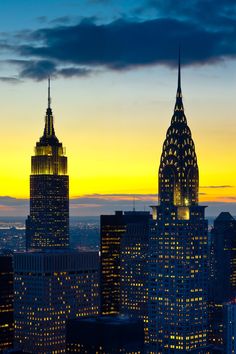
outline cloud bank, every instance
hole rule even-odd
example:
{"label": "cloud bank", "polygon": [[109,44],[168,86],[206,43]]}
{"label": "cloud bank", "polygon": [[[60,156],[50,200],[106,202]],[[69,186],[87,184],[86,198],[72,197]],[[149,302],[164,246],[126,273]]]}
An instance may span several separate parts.
{"label": "cloud bank", "polygon": [[184,65],[200,65],[216,63],[225,59],[235,58],[236,52],[236,4],[231,0],[189,0],[188,2],[168,0],[146,0],[142,5],[133,9],[133,13],[125,14],[118,19],[105,23],[98,22],[96,18],[84,18],[76,24],[71,24],[69,16],[52,21],[47,27],[32,31],[27,30],[15,35],[18,40],[17,44],[12,45],[3,42],[4,49],[12,50],[15,55],[22,59],[15,63],[19,68],[19,78],[30,78],[34,80],[42,80],[49,76],[78,77],[85,77],[100,70],[113,70],[117,71],[126,70],[152,65],[164,65],[170,67],[175,67],[178,48],[180,44],[183,49],[182,61]]}
{"label": "cloud bank", "polygon": [[[157,194],[136,194],[135,196],[130,194],[94,194],[90,195],[86,195],[73,198],[70,199],[70,216],[98,216],[102,214],[112,214],[117,210],[123,210],[130,211],[135,207],[136,210],[145,211],[143,210],[150,211],[150,206],[157,204]],[[5,216],[22,216],[26,217],[29,213],[29,200],[27,199],[14,198],[7,196],[0,196],[0,217]],[[232,215],[236,215],[236,197],[231,196],[226,202],[224,198],[214,202],[212,201],[200,203],[209,207],[206,208],[206,215],[211,216],[217,216],[222,211],[228,211],[232,213]]]}

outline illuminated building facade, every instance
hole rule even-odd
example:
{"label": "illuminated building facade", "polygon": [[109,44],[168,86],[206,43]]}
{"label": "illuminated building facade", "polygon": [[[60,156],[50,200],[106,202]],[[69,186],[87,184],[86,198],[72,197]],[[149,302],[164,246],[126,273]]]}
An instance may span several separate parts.
{"label": "illuminated building facade", "polygon": [[102,215],[100,221],[100,226],[101,262],[101,279],[100,290],[101,294],[100,298],[101,304],[101,315],[115,315],[119,314],[120,310],[120,271],[121,255],[120,251],[121,239],[126,230],[126,227],[122,211],[118,211],[113,215]]}
{"label": "illuminated building facade", "polygon": [[154,348],[153,353],[202,353],[207,342],[207,320],[208,316],[207,305],[207,282],[208,278],[207,247],[207,222],[204,215],[205,206],[198,206],[198,194],[199,178],[197,160],[194,144],[186,119],[182,100],[180,62],[179,60],[178,83],[176,101],[170,127],[168,129],[162,152],[159,170],[159,206],[153,206],[153,223],[150,233],[149,290],[149,321],[148,325],[149,339]]}
{"label": "illuminated building facade", "polygon": [[99,312],[99,257],[98,252],[57,251],[53,252],[33,252],[14,254],[14,274],[15,300],[14,304],[15,328],[15,344],[16,348],[31,353],[65,353],[66,345],[66,323],[67,319],[87,316],[96,316]]}
{"label": "illuminated building facade", "polygon": [[120,314],[134,318],[141,318],[144,322],[144,329],[146,329],[148,309],[147,305],[148,303],[148,251],[149,229],[149,225],[151,216],[149,212],[134,211],[130,212],[125,212],[124,216],[126,224],[126,231],[121,241],[121,264],[120,268],[121,274],[121,296],[120,303],[121,301]]}
{"label": "illuminated building facade", "polygon": [[124,317],[103,316],[96,318],[91,318],[67,321],[67,353],[86,353],[107,354],[111,353],[140,354],[145,352],[143,350],[144,346],[143,324],[141,320],[129,319]]}
{"label": "illuminated building facade", "polygon": [[147,315],[147,294],[148,288],[147,265],[148,243],[150,213],[137,211],[127,212],[118,211],[113,215],[105,215],[101,216],[101,310],[103,315],[113,315],[120,314],[127,315],[131,317],[146,319]]}
{"label": "illuminated building facade", "polygon": [[210,251],[210,282],[209,301],[210,329],[209,338],[210,342],[216,346],[223,346],[223,304],[228,302],[236,296],[236,221],[229,212],[222,212],[214,221],[214,226],[211,232]]}
{"label": "illuminated building facade", "polygon": [[13,346],[14,332],[13,309],[13,298],[14,294],[13,287],[13,272],[12,255],[6,255],[0,254],[0,354],[4,350]]}
{"label": "illuminated building facade", "polygon": [[69,178],[67,174],[67,158],[65,155],[65,149],[59,141],[55,134],[53,120],[53,116],[50,101],[50,82],[49,80],[48,105],[45,120],[45,126],[43,135],[36,144],[35,151],[35,156],[32,156],[31,165],[30,188],[30,214],[26,221],[26,248],[30,249],[65,248],[69,246]]}
{"label": "illuminated building facade", "polygon": [[224,321],[223,322],[224,326],[223,329],[224,344],[222,353],[227,354],[235,354],[236,352],[236,303],[235,299],[231,301],[225,304],[224,303],[223,312],[224,316],[223,317]]}

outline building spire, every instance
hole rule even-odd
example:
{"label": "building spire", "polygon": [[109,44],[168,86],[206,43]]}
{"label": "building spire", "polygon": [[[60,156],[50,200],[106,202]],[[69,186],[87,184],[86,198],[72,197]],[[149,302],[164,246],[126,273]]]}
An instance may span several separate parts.
{"label": "building spire", "polygon": [[48,79],[48,106],[46,112],[45,122],[44,135],[46,137],[54,137],[55,135],[54,127],[53,122],[53,116],[51,106],[51,96],[50,89],[51,91],[50,80],[50,76]]}
{"label": "building spire", "polygon": [[48,78],[48,108],[50,108],[51,104],[50,88],[50,75]]}
{"label": "building spire", "polygon": [[178,63],[178,80],[177,87],[176,100],[175,107],[174,111],[184,111],[184,109],[182,99],[181,81],[181,49],[179,45]]}
{"label": "building spire", "polygon": [[171,124],[167,131],[166,138],[164,143],[159,171],[159,196],[160,204],[172,203],[179,206],[186,206],[193,205],[198,203],[198,171],[197,158],[193,141],[191,136],[191,132],[187,124],[187,120],[184,112],[184,108],[182,100],[181,83],[181,68],[180,51],[179,49],[178,64],[178,75],[176,101],[175,104],[174,113],[171,120]]}
{"label": "building spire", "polygon": [[181,49],[179,45],[179,49],[178,62],[178,86],[177,91],[181,92]]}

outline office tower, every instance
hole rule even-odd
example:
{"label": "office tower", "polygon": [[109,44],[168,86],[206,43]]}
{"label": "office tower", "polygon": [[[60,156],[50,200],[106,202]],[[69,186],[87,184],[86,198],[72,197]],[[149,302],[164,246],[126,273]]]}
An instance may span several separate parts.
{"label": "office tower", "polygon": [[4,350],[13,346],[14,333],[13,310],[13,298],[14,294],[13,287],[13,273],[12,256],[8,255],[0,254],[0,352]]}
{"label": "office tower", "polygon": [[153,353],[203,353],[207,340],[207,225],[204,215],[205,206],[198,206],[198,190],[199,180],[197,159],[190,129],[187,124],[182,98],[180,60],[179,60],[177,93],[173,116],[164,141],[159,170],[159,205],[153,207],[153,223],[150,234],[149,299],[149,339],[154,348]]}
{"label": "office tower", "polygon": [[121,240],[121,261],[120,270],[121,274],[120,291],[120,314],[133,318],[138,318],[143,320],[145,333],[147,333],[148,305],[148,251],[149,229],[149,225],[151,216],[149,212],[133,211],[131,212],[125,212],[124,216],[126,220],[126,231]]}
{"label": "office tower", "polygon": [[223,333],[224,339],[224,344],[222,353],[227,354],[235,354],[236,352],[236,303],[235,299],[231,301],[225,304],[224,303],[223,312],[224,316],[223,317],[224,329]]}
{"label": "office tower", "polygon": [[209,320],[210,329],[209,338],[210,342],[216,346],[223,346],[223,304],[229,301],[236,296],[236,221],[229,212],[221,212],[218,217],[214,221],[214,226],[211,232],[210,247],[210,273],[209,306],[209,312],[210,322]]}
{"label": "office tower", "polygon": [[120,250],[121,236],[125,233],[126,227],[123,216],[123,212],[119,211],[116,211],[115,215],[101,215],[100,222],[100,245],[101,251],[101,279],[100,290],[101,294],[100,298],[101,304],[101,315],[115,315],[119,314],[120,310]]}
{"label": "office tower", "polygon": [[86,316],[94,316],[99,314],[99,291],[98,287],[99,283],[99,257],[97,252],[87,252],[65,251],[20,253],[14,255],[14,276],[15,298],[14,302],[15,320],[15,344],[17,348],[30,353],[64,353],[66,345],[66,338],[65,328],[67,319]]}
{"label": "office tower", "polygon": [[144,343],[143,328],[143,324],[141,320],[129,319],[124,317],[102,316],[97,318],[90,318],[78,320],[70,320],[67,324],[67,353],[95,353],[99,354],[120,353],[134,353],[139,354],[144,353],[143,349]]}
{"label": "office tower", "polygon": [[53,116],[51,107],[50,90],[50,82],[49,80],[48,93],[48,106],[46,112],[44,134],[36,144],[35,153],[31,160],[30,193],[30,214],[26,221],[26,245],[27,249],[57,249],[69,247],[69,179],[67,173],[67,158],[65,155],[65,149],[56,136],[54,131]]}
{"label": "office tower", "polygon": [[150,214],[147,212],[136,212],[138,211],[126,212],[118,211],[113,215],[102,215],[101,218],[101,311],[103,315],[109,315],[124,314],[133,317],[146,318],[147,312],[147,267],[148,238]]}

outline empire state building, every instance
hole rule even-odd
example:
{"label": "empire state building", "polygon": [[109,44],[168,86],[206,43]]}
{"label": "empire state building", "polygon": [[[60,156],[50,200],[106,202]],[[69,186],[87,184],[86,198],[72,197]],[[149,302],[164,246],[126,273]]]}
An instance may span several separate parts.
{"label": "empire state building", "polygon": [[207,221],[205,217],[205,207],[198,205],[199,176],[196,152],[194,144],[184,111],[181,86],[181,70],[179,61],[177,93],[173,116],[164,141],[159,170],[159,204],[153,207],[153,222],[150,239],[149,282],[149,318],[148,322],[150,343],[154,345],[154,353],[203,353],[207,342]]}
{"label": "empire state building", "polygon": [[31,159],[30,194],[30,214],[26,221],[26,245],[28,250],[53,249],[67,248],[69,245],[69,178],[67,174],[67,158],[65,155],[65,149],[62,144],[58,139],[55,133],[53,119],[53,115],[51,107],[50,88],[50,78],[48,84],[48,106],[46,111],[44,132],[42,136],[36,144],[35,149],[35,154]]}

